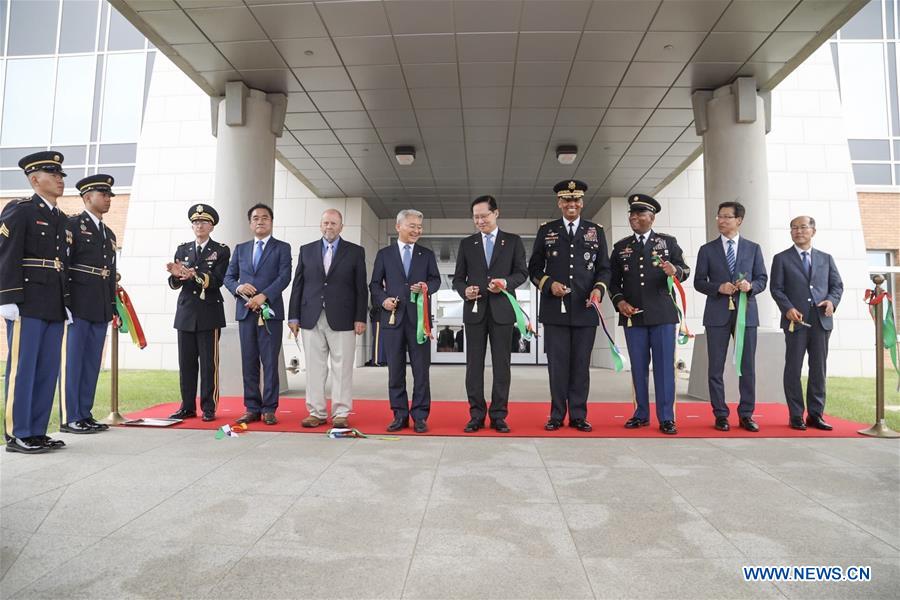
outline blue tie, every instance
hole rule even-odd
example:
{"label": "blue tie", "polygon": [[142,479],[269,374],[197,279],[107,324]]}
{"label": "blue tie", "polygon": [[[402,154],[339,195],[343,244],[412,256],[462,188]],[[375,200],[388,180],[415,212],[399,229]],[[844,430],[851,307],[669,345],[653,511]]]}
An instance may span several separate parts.
{"label": "blue tie", "polygon": [[490,265],[494,248],[494,243],[493,234],[486,235],[485,246],[486,258],[488,265]]}
{"label": "blue tie", "polygon": [[733,278],[735,274],[736,262],[736,258],[734,248],[734,241],[729,239],[727,243],[728,247],[726,257],[726,258],[731,275]]}
{"label": "blue tie", "polygon": [[256,245],[252,259],[252,263],[254,270],[256,269],[260,260],[263,250],[263,241],[258,239]]}
{"label": "blue tie", "polygon": [[811,264],[808,252],[804,251],[800,254],[802,254],[802,260],[805,271],[808,279],[811,278]]}
{"label": "blue tie", "polygon": [[410,269],[411,261],[411,246],[407,244],[408,245],[404,245],[404,249],[402,259],[403,266],[405,274],[408,278]]}

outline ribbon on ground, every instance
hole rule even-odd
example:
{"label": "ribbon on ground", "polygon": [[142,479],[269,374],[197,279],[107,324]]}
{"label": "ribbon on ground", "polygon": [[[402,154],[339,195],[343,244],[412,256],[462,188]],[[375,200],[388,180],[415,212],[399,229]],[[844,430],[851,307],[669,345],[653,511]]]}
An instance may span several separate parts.
{"label": "ribbon on ground", "polygon": [[621,372],[624,367],[621,351],[615,343],[608,329],[602,314],[600,303],[599,301],[592,297],[590,303],[595,310],[599,318],[603,330],[609,342],[609,347],[614,366],[616,372]]}
{"label": "ribbon on ground", "polygon": [[[733,359],[738,377],[742,377],[742,361],[744,346],[746,323],[746,317],[748,298],[748,293],[741,291],[739,296],[735,329],[735,343]],[[740,283],[744,278],[744,274],[739,274],[736,283]]]}
{"label": "ribbon on ground", "polygon": [[870,315],[874,321],[876,317],[875,305],[885,303],[882,323],[883,347],[889,351],[889,352],[894,369],[898,376],[898,381],[896,389],[900,392],[900,362],[898,362],[898,341],[893,306],[890,295],[884,291],[877,295],[875,294],[875,290],[866,290],[864,300],[869,306]]}
{"label": "ribbon on ground", "polygon": [[520,333],[523,340],[530,341],[536,334],[528,316],[523,310],[514,295],[503,289],[500,291],[505,295],[513,309],[516,319],[516,326]]}
{"label": "ribbon on ground", "polygon": [[119,319],[119,331],[123,333],[129,333],[134,344],[141,349],[145,348],[147,345],[146,339],[135,310],[127,293],[120,285],[117,285],[116,296],[116,308]]}
{"label": "ribbon on ground", "polygon": [[417,326],[416,339],[418,344],[425,344],[432,336],[429,309],[429,302],[427,285],[423,283],[421,293],[411,292],[410,297],[410,302],[416,305],[417,311]]}
{"label": "ribbon on ground", "polygon": [[[673,275],[667,277],[667,287],[669,295],[672,299],[676,309],[679,319],[679,323],[677,341],[678,345],[685,345],[694,336],[689,330],[686,323],[686,295],[682,285],[678,278]],[[677,301],[673,289],[677,291],[681,301],[681,307]],[[654,265],[659,266],[660,262],[659,257],[654,257]]]}

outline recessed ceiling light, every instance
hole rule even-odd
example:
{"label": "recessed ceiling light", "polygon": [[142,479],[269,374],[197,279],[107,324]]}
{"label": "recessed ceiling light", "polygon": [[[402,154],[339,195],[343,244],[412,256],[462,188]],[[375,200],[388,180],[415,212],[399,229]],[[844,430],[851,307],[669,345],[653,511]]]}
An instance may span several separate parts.
{"label": "recessed ceiling light", "polygon": [[577,157],[577,146],[573,145],[559,145],[556,150],[556,154],[558,162],[563,165],[570,165],[574,163]]}
{"label": "recessed ceiling light", "polygon": [[395,157],[398,163],[403,166],[409,166],[415,161],[415,148],[412,146],[397,146],[395,149]]}

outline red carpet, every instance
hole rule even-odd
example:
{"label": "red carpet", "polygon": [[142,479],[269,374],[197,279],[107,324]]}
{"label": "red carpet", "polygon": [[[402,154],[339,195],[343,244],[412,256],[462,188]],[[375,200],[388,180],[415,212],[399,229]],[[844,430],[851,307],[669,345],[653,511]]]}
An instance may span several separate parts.
{"label": "red carpet", "polygon": [[[628,431],[622,426],[633,412],[631,402],[612,403],[600,402],[590,404],[588,419],[593,425],[592,433],[582,433],[567,426],[553,433],[543,430],[549,411],[549,403],[511,402],[508,423],[513,433],[503,435],[487,429],[474,434],[464,434],[462,430],[469,417],[467,402],[434,401],[428,423],[429,431],[426,435],[438,436],[505,437],[552,437],[635,438],[668,437],[660,433],[654,416],[651,426]],[[868,426],[832,417],[826,419],[835,429],[830,432],[818,430],[797,431],[789,428],[787,407],[783,404],[757,403],[755,417],[762,430],[757,434],[749,433],[737,427],[736,407],[732,406],[731,431],[726,433],[715,431],[710,406],[704,402],[682,402],[677,405],[678,438],[755,437],[856,437],[858,430]],[[393,419],[387,400],[356,399],[353,403],[354,413],[350,415],[350,425],[366,434],[386,435],[385,426]],[[277,416],[280,423],[269,427],[260,422],[250,424],[249,431],[299,432],[323,435],[330,425],[312,429],[301,428],[300,420],[307,416],[304,399],[281,397]],[[211,430],[235,421],[244,411],[241,397],[221,398],[216,421],[205,423],[200,418],[190,419],[171,428],[205,429]],[[152,417],[166,417],[180,408],[175,404],[162,404],[128,415],[129,418]],[[399,435],[418,435],[406,428]]]}

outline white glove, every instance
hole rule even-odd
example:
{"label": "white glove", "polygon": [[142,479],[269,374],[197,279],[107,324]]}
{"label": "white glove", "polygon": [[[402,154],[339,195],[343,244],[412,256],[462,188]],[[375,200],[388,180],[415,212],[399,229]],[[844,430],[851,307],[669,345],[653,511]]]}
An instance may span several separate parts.
{"label": "white glove", "polygon": [[19,310],[17,304],[5,304],[0,306],[0,317],[12,321],[16,321],[20,319]]}
{"label": "white glove", "polygon": [[69,308],[65,306],[66,316],[67,314],[66,324],[71,324],[74,322],[72,314]]}

